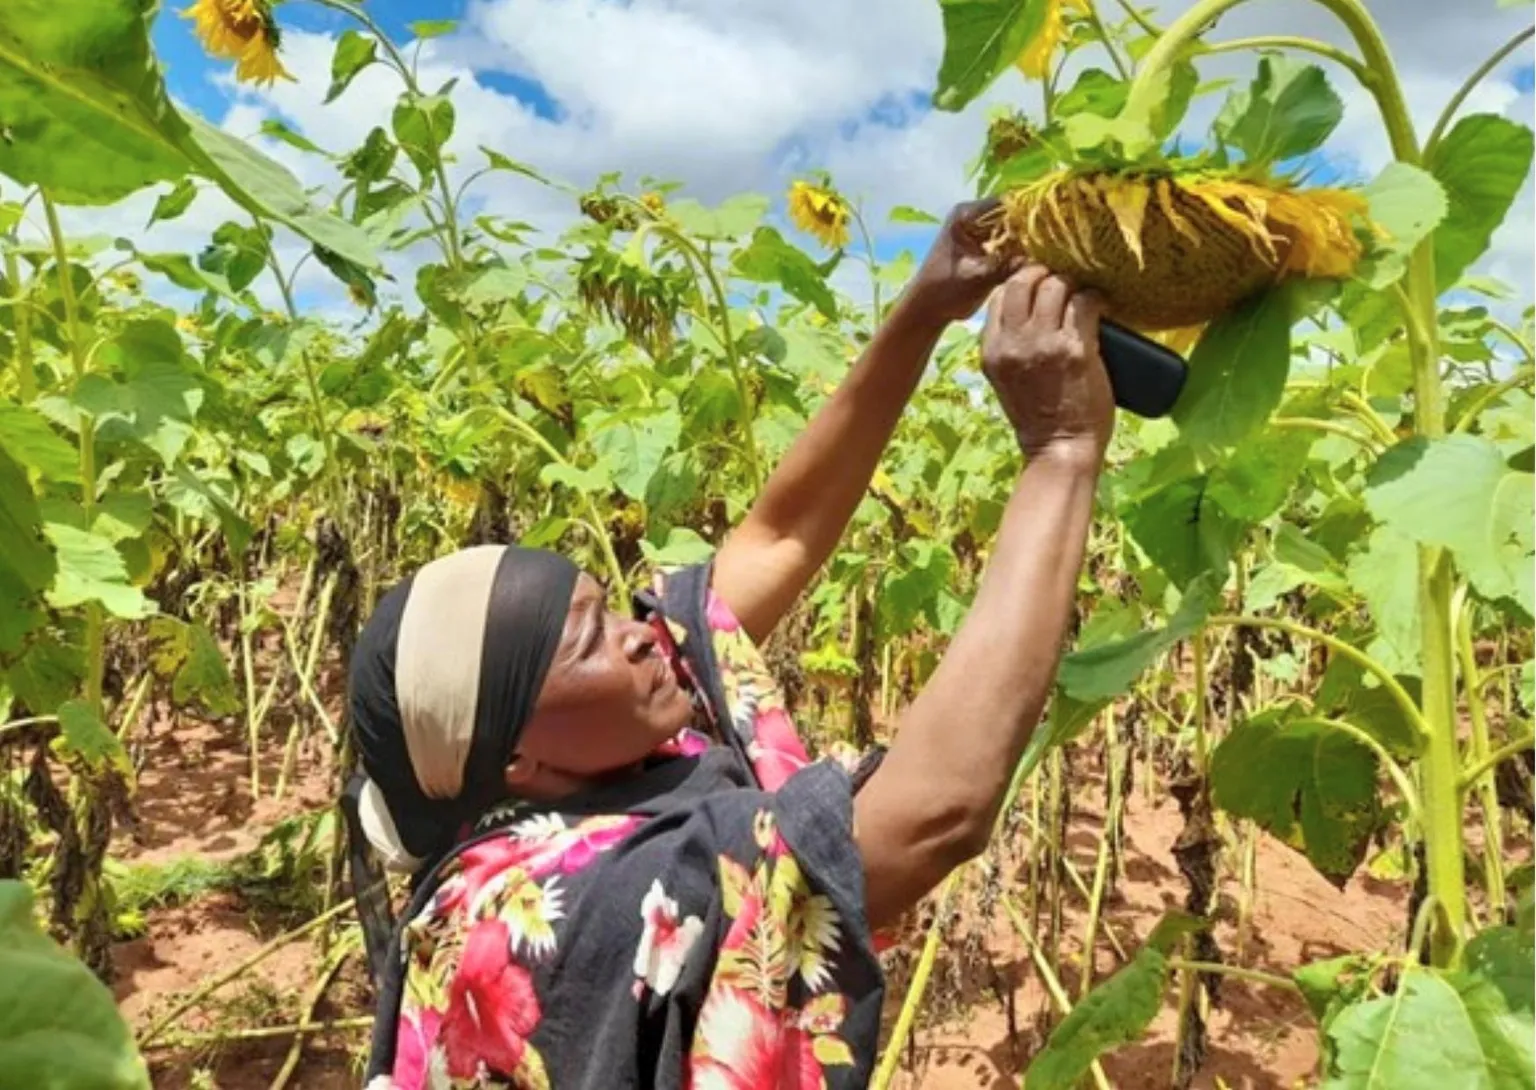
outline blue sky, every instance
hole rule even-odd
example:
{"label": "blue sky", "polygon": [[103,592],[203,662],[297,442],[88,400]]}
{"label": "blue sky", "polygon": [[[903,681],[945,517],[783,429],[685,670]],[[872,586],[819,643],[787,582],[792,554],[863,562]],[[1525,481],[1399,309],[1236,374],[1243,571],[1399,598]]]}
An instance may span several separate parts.
{"label": "blue sky", "polygon": [[[411,40],[414,20],[465,18],[466,4],[476,4],[461,33],[430,43],[426,83],[459,76],[459,154],[467,163],[482,142],[569,181],[586,185],[599,170],[620,169],[630,184],[645,173],[676,180],[705,201],[749,189],[780,198],[790,178],[812,168],[828,168],[840,188],[866,203],[881,258],[925,246],[929,230],[881,228],[884,211],[894,205],[914,205],[937,214],[971,194],[963,170],[981,144],[987,104],[1037,102],[1038,90],[1007,77],[962,116],[935,113],[926,107],[942,40],[936,0],[879,0],[880,19],[870,19],[871,0],[427,0],[366,0],[366,9],[398,43]],[[370,86],[367,72],[340,102],[322,106],[333,38],[349,25],[348,16],[302,0],[287,0],[276,11],[287,35],[285,58],[300,80],[261,92],[232,87],[228,63],[207,58],[179,10],[191,0],[166,0],[154,34],[173,95],[217,122],[236,108],[231,127],[249,136],[263,116],[277,115],[324,146],[345,150],[372,124],[385,124],[396,89],[382,72]],[[1489,8],[1475,34],[1439,0],[1373,0],[1417,113],[1437,110],[1469,70],[1530,13]],[[1347,114],[1313,180],[1366,179],[1384,163],[1388,152],[1374,106],[1360,89],[1337,77]],[[1313,4],[1276,0],[1268,5],[1244,5],[1223,20],[1220,37],[1274,32],[1276,9],[1297,23],[1292,29],[1343,44],[1337,22]],[[1528,119],[1535,71],[1528,52],[1483,86],[1466,106]],[[1527,199],[1523,221],[1510,224],[1496,273],[1530,294],[1531,219]],[[570,203],[507,190],[496,210],[543,224],[558,222]],[[1252,59],[1232,57],[1230,73],[1212,61],[1213,75],[1252,73]],[[309,184],[330,184],[312,162],[293,165]],[[187,233],[211,228],[188,216],[180,225]],[[1165,10],[1183,9],[1189,0],[1165,0]]]}

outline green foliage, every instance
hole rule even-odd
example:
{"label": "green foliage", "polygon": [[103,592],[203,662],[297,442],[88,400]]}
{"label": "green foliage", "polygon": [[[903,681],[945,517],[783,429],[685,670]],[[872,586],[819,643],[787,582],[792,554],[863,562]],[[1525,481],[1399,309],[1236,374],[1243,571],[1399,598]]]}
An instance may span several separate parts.
{"label": "green foliage", "polygon": [[1304,854],[1319,872],[1341,887],[1363,860],[1368,841],[1382,819],[1376,785],[1377,757],[1364,743],[1320,718],[1295,718],[1282,708],[1252,716],[1236,726],[1212,753],[1210,777],[1214,804],[1237,817],[1253,820],[1270,833]]}
{"label": "green foliage", "polygon": [[1092,990],[1054,1030],[1043,1049],[1031,1060],[1024,1079],[1025,1090],[1070,1090],[1085,1075],[1093,1060],[1106,1051],[1139,1038],[1161,1008],[1167,973],[1166,957],[1150,945],[1141,949],[1129,963]]}
{"label": "green foliage", "polygon": [[40,931],[33,917],[32,891],[22,882],[0,881],[0,1068],[9,1083],[45,1090],[147,1090],[151,1086],[147,1068],[134,1047],[133,1038],[109,991],[85,966],[68,955]]}
{"label": "green foliage", "polygon": [[1239,443],[1261,425],[1281,402],[1290,366],[1290,332],[1293,304],[1287,291],[1267,292],[1210,325],[1189,360],[1190,374],[1173,415],[1187,441],[1198,446],[1230,447]]}
{"label": "green foliage", "polygon": [[1246,163],[1258,167],[1290,160],[1318,149],[1342,120],[1344,104],[1319,67],[1276,56],[1262,56],[1258,63],[1258,73],[1248,90],[1230,96],[1216,120],[1213,131],[1224,144],[1241,152]]}
{"label": "green foliage", "polygon": [[944,49],[933,97],[934,105],[941,110],[958,111],[973,100],[1016,60],[1025,46],[1040,31],[1050,6],[1047,0],[939,0],[944,28]]}
{"label": "green foliage", "polygon": [[1495,114],[1476,114],[1463,117],[1430,152],[1425,164],[1449,197],[1449,210],[1434,236],[1437,280],[1442,289],[1453,285],[1472,262],[1486,252],[1494,229],[1503,221],[1529,173],[1533,151],[1533,136],[1530,128]]}

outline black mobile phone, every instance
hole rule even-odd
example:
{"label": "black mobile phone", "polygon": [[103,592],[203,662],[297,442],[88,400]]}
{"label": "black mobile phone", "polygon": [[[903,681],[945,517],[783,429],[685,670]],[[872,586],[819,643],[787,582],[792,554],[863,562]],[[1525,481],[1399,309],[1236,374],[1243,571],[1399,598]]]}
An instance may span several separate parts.
{"label": "black mobile phone", "polygon": [[1175,352],[1147,338],[1106,319],[1100,326],[1100,351],[1118,407],[1145,418],[1160,418],[1172,411],[1184,386],[1189,371],[1185,360]]}

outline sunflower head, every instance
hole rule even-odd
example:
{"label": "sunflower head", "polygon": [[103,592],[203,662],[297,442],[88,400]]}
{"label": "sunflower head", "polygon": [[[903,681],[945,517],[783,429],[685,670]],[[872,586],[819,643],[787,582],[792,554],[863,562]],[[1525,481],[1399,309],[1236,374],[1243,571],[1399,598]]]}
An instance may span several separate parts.
{"label": "sunflower head", "polygon": [[294,79],[277,58],[282,35],[268,0],[197,0],[180,14],[194,22],[196,31],[205,48],[211,55],[236,61],[236,80],[269,86],[278,79]]}
{"label": "sunflower head", "polygon": [[687,282],[687,274],[667,267],[643,269],[627,263],[613,251],[599,250],[590,254],[579,263],[576,274],[578,298],[589,311],[604,317],[621,327],[629,338],[655,356],[665,355],[671,349],[675,335],[675,324]]}
{"label": "sunflower head", "polygon": [[1032,257],[1080,285],[1101,291],[1113,318],[1148,333],[1202,326],[1258,291],[1289,277],[1346,278],[1363,254],[1354,226],[1367,209],[1363,198],[1345,190],[1302,190],[1283,183],[1246,180],[1213,173],[1159,171],[1060,170],[1004,195],[998,240],[1022,246]]}
{"label": "sunflower head", "polygon": [[828,186],[816,184],[802,180],[795,180],[788,194],[788,208],[791,219],[798,228],[815,237],[829,248],[841,248],[848,243],[851,208],[843,198]]}

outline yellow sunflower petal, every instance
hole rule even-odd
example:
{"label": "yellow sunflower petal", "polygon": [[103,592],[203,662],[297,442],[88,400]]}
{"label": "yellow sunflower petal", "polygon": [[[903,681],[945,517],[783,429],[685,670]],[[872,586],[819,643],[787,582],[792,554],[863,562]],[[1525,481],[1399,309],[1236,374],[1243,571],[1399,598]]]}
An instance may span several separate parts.
{"label": "yellow sunflower petal", "polygon": [[1113,216],[1127,247],[1135,257],[1138,267],[1145,268],[1142,239],[1146,210],[1150,191],[1144,181],[1132,178],[1111,186],[1104,191],[1105,201]]}

